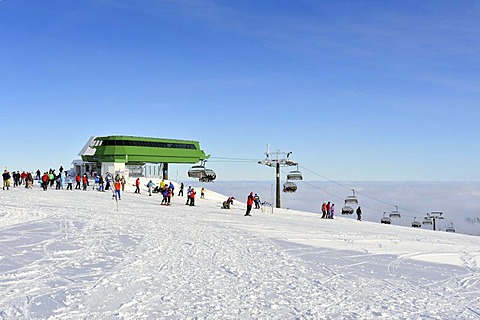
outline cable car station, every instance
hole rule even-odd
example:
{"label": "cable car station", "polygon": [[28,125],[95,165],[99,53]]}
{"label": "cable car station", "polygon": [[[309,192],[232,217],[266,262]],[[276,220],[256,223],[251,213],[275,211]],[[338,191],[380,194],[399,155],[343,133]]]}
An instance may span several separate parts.
{"label": "cable car station", "polygon": [[[203,163],[211,156],[206,154],[201,149],[198,141],[143,137],[127,136],[113,136],[95,137],[90,138],[80,152],[82,161],[74,161],[74,166],[76,173],[81,174],[87,173],[92,176],[95,174],[118,173],[123,174],[127,177],[129,176],[158,177],[168,180],[168,165],[172,163],[179,164],[195,164],[199,162]],[[212,169],[207,169],[204,168],[196,177],[205,181],[212,181],[217,177]]]}

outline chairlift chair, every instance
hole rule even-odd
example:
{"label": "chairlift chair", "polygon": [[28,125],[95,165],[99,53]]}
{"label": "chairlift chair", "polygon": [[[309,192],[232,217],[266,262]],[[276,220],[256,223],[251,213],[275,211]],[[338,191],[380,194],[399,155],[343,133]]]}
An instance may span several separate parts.
{"label": "chairlift chair", "polygon": [[354,213],[354,209],[350,206],[346,205],[342,208],[341,214],[342,212],[342,216],[343,215],[347,214],[350,215]]}
{"label": "chairlift chair", "polygon": [[429,217],[425,217],[422,222],[422,225],[431,225],[433,224],[431,218]]}
{"label": "chairlift chair", "polygon": [[283,192],[288,193],[293,193],[297,191],[297,185],[293,182],[288,181],[284,183],[283,188]]}
{"label": "chairlift chair", "polygon": [[287,180],[303,180],[303,177],[301,172],[297,170],[293,171],[290,171],[287,175]]}
{"label": "chairlift chair", "polygon": [[381,223],[384,224],[391,224],[391,219],[392,218],[388,217],[385,216],[386,212],[384,212],[384,214],[382,218],[381,219]]}
{"label": "chairlift chair", "polygon": [[398,206],[395,206],[395,208],[389,215],[390,218],[401,218],[401,215],[399,211],[398,210]]}
{"label": "chairlift chair", "polygon": [[356,205],[358,204],[358,200],[356,196],[355,195],[355,190],[352,189],[353,195],[349,196],[348,195],[345,199],[345,203],[346,207],[348,205]]}
{"label": "chairlift chair", "polygon": [[200,182],[211,182],[216,179],[216,175],[214,171],[211,169],[205,169],[202,176],[199,179]]}
{"label": "chairlift chair", "polygon": [[415,228],[420,228],[422,225],[422,223],[418,221],[416,221],[416,217],[414,217],[414,221],[412,222],[411,226]]}
{"label": "chairlift chair", "polygon": [[453,226],[453,222],[450,227],[447,227],[445,231],[448,232],[456,233],[454,232],[456,232]]}
{"label": "chairlift chair", "polygon": [[194,165],[196,166],[192,166],[188,171],[188,176],[192,178],[202,178],[205,174],[205,166],[203,165]]}

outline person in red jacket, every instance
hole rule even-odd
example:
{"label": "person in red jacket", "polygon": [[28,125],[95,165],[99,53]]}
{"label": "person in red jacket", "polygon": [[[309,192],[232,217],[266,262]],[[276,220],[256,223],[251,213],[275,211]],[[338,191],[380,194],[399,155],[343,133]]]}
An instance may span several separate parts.
{"label": "person in red jacket", "polygon": [[[120,181],[116,181],[114,187],[115,185],[115,193],[118,198],[118,200],[121,200],[121,183]],[[115,198],[115,195],[114,196]]]}
{"label": "person in red jacket", "polygon": [[81,177],[80,174],[77,174],[75,178],[76,184],[75,190],[78,190],[76,189],[80,190]]}
{"label": "person in red jacket", "polygon": [[250,211],[251,213],[252,206],[254,202],[254,195],[252,191],[248,196],[247,199],[247,208],[245,216],[251,216]]}
{"label": "person in red jacket", "polygon": [[82,178],[83,186],[83,190],[85,191],[87,190],[88,182],[87,174],[84,174]]}
{"label": "person in red jacket", "polygon": [[195,192],[194,188],[192,188],[189,195],[190,195],[190,204],[188,205],[192,206],[195,206],[195,200],[196,190]]}
{"label": "person in red jacket", "polygon": [[42,187],[44,191],[46,191],[48,187],[49,180],[49,176],[47,172],[46,171],[42,177]]}
{"label": "person in red jacket", "polygon": [[326,218],[327,212],[327,206],[325,201],[324,201],[321,208],[322,213],[322,217],[320,218]]}
{"label": "person in red jacket", "polygon": [[134,193],[136,193],[140,194],[140,178],[137,178],[135,184],[136,188]]}

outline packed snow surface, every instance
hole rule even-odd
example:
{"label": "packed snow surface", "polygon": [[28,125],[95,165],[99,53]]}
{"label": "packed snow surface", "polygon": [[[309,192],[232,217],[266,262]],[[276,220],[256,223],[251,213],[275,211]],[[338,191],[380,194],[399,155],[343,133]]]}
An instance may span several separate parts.
{"label": "packed snow surface", "polygon": [[373,223],[340,216],[333,219],[321,219],[318,214],[282,209],[252,210],[252,217],[245,217],[245,199],[236,199],[231,210],[219,208],[227,196],[207,190],[204,200],[197,189],[196,206],[185,206],[186,198],[175,195],[170,206],[160,205],[161,195],[133,194],[133,186],[125,191],[117,205],[110,192],[53,190],[43,191],[37,186],[30,190],[22,187],[0,192],[0,319],[480,319],[480,237]]}

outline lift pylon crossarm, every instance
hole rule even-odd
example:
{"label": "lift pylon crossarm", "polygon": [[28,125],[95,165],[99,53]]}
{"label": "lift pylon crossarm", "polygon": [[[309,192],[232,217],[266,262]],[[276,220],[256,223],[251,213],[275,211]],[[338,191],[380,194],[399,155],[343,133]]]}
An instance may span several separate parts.
{"label": "lift pylon crossarm", "polygon": [[[265,153],[266,157],[264,160],[258,161],[258,164],[265,165],[271,167],[276,167],[276,207],[281,209],[280,198],[280,166],[298,166],[298,163],[297,163],[288,158],[293,152],[279,152],[281,151],[273,152],[269,151],[270,147],[267,143],[267,150]],[[296,185],[291,181],[290,184],[286,185],[283,190],[285,192],[294,192],[297,190]]]}

